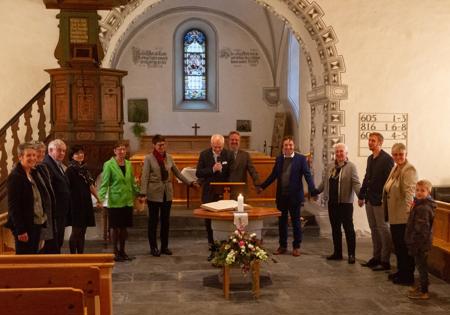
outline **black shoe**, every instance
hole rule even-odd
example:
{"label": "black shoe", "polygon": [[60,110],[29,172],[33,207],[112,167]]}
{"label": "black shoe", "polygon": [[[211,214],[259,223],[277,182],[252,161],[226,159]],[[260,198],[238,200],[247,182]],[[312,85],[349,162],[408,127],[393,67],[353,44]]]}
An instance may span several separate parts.
{"label": "black shoe", "polygon": [[383,271],[390,270],[391,268],[390,263],[381,262],[381,263],[371,268],[374,271]]}
{"label": "black shoe", "polygon": [[372,268],[373,267],[380,264],[381,263],[378,259],[372,258],[370,260],[365,263],[362,263],[361,266],[366,267]]}
{"label": "black shoe", "polygon": [[394,284],[409,286],[413,285],[414,283],[414,279],[405,279],[399,276],[395,277],[392,280]]}
{"label": "black shoe", "polygon": [[343,259],[342,255],[333,254],[328,256],[325,258],[328,260],[341,260]]}
{"label": "black shoe", "polygon": [[165,249],[161,249],[160,254],[171,255],[174,253],[169,249],[167,248],[163,248]]}
{"label": "black shoe", "polygon": [[393,281],[394,279],[395,278],[399,276],[399,272],[394,272],[396,273],[390,273],[388,276],[388,280]]}
{"label": "black shoe", "polygon": [[114,259],[114,261],[119,262],[123,262],[126,260],[119,254],[115,254]]}
{"label": "black shoe", "polygon": [[160,252],[157,248],[152,248],[150,254],[151,252],[151,255],[156,257],[160,257],[161,253]]}
{"label": "black shoe", "polygon": [[214,260],[213,259],[215,256],[215,251],[211,251],[208,257],[207,258],[208,261]]}
{"label": "black shoe", "polygon": [[129,256],[124,252],[119,255],[126,261],[131,261],[135,259],[137,257],[131,256]]}
{"label": "black shoe", "polygon": [[355,264],[355,256],[353,255],[349,255],[348,258],[348,264]]}

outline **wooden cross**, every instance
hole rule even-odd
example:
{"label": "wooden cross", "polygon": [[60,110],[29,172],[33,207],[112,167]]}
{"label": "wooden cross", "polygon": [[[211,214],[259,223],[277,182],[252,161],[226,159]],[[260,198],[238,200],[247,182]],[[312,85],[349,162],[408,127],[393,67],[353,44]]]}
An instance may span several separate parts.
{"label": "wooden cross", "polygon": [[198,129],[201,127],[196,124],[198,123],[195,123],[193,127],[192,125],[192,128],[195,129],[195,136],[197,136],[197,129]]}

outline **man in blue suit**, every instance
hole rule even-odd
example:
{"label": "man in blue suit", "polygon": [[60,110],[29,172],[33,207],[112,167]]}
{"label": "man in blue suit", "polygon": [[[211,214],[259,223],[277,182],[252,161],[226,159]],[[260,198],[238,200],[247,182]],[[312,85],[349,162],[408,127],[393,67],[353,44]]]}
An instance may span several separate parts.
{"label": "man in blue suit", "polygon": [[308,189],[312,197],[317,195],[314,183],[307,161],[306,157],[298,153],[294,152],[294,142],[292,136],[287,136],[283,138],[282,145],[283,154],[277,157],[272,171],[268,178],[260,185],[258,192],[260,192],[277,179],[276,205],[281,212],[279,219],[279,247],[274,254],[276,255],[285,254],[287,251],[288,225],[288,214],[290,215],[293,229],[294,238],[292,256],[300,256],[300,245],[302,240],[302,236],[300,220],[300,209],[304,201],[304,195],[302,179],[304,177],[308,185]]}

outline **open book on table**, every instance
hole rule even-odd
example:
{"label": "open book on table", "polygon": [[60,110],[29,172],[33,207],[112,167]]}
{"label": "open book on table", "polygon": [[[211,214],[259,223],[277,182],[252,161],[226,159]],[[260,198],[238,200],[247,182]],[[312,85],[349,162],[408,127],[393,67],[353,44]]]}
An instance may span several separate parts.
{"label": "open book on table", "polygon": [[[200,207],[203,209],[216,212],[223,211],[229,211],[236,210],[239,203],[235,200],[221,200],[219,201],[202,204]],[[244,204],[244,209],[248,209],[251,208],[248,204]]]}

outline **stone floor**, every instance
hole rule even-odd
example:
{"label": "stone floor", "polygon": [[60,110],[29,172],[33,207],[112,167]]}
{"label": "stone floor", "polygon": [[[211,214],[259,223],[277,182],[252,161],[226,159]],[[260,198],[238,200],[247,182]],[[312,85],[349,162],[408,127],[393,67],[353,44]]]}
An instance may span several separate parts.
{"label": "stone floor", "polygon": [[[330,252],[331,240],[315,236],[306,236],[302,245],[302,254],[299,258],[288,255],[272,256],[270,262],[262,264],[262,286],[260,299],[254,299],[251,294],[249,285],[232,285],[230,300],[225,300],[218,280],[219,269],[213,268],[206,260],[206,240],[202,237],[172,237],[170,247],[175,252],[173,256],[154,257],[149,255],[147,242],[144,235],[131,233],[128,250],[129,254],[136,256],[135,261],[116,263],[113,273],[113,309],[115,315],[202,314],[354,314],[428,314],[439,315],[450,314],[450,284],[431,276],[431,298],[427,301],[411,301],[406,296],[407,287],[395,285],[387,280],[387,272],[375,272],[361,266],[360,262],[370,257],[371,245],[369,238],[358,238],[357,243],[357,264],[349,265],[346,261],[330,262],[324,259]],[[111,248],[105,248],[99,240],[89,241],[89,252],[109,252]],[[277,238],[272,236],[264,238],[264,245],[270,252],[277,248]]]}

